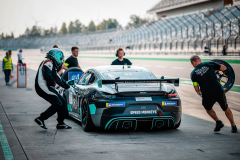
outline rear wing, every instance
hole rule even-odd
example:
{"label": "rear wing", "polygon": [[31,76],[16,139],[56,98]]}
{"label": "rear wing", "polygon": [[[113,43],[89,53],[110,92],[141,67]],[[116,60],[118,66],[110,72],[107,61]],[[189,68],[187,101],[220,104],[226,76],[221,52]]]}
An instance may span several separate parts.
{"label": "rear wing", "polygon": [[130,83],[160,83],[160,90],[161,88],[161,83],[173,83],[175,87],[176,86],[179,86],[179,78],[175,78],[177,79],[154,79],[140,80],[142,79],[138,80],[140,79],[124,80],[103,80],[101,79],[97,81],[98,87],[101,88],[102,88],[102,85],[105,84],[115,84],[115,88],[118,92],[118,88],[117,84]]}

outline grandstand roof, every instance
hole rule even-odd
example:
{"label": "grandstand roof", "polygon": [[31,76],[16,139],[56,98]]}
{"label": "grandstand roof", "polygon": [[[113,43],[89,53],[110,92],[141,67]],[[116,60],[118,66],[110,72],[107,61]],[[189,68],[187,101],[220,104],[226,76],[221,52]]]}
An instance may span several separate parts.
{"label": "grandstand roof", "polygon": [[209,1],[211,0],[161,0],[160,2],[151,9],[146,12],[151,13],[153,13],[165,11],[173,9],[182,7],[194,4],[204,2]]}

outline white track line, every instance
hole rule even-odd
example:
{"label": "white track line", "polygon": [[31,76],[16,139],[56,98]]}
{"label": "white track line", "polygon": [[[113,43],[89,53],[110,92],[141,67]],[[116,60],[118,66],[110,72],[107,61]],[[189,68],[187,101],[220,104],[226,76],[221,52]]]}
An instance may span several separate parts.
{"label": "white track line", "polygon": [[172,67],[170,68],[177,69],[185,69],[182,67]]}
{"label": "white track line", "polygon": [[165,66],[158,66],[156,67],[163,68],[168,68]]}
{"label": "white track line", "polygon": [[142,65],[148,67],[152,67],[152,65]]}

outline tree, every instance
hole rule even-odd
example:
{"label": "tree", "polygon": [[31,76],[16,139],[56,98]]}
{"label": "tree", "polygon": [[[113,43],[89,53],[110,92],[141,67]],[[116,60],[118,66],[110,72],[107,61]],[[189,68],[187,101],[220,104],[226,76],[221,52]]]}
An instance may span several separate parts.
{"label": "tree", "polygon": [[81,33],[84,27],[84,26],[79,20],[75,20],[74,25],[73,23],[74,27],[75,33]]}
{"label": "tree", "polygon": [[108,29],[117,28],[118,24],[119,24],[116,19],[107,19],[109,20],[104,20],[97,26],[97,30],[101,30]]}
{"label": "tree", "polygon": [[130,27],[145,23],[149,20],[147,19],[143,19],[140,17],[136,15],[131,15],[130,17],[130,21],[127,26],[128,27]]}
{"label": "tree", "polygon": [[30,35],[30,31],[28,27],[25,31],[24,35],[22,35],[28,37]]}
{"label": "tree", "polygon": [[68,33],[70,34],[75,32],[75,28],[73,22],[71,21],[68,27]]}
{"label": "tree", "polygon": [[39,27],[35,25],[34,25],[30,31],[30,36],[34,37],[41,36],[42,29]]}
{"label": "tree", "polygon": [[86,30],[88,32],[95,31],[96,27],[93,21],[91,21],[88,26]]}
{"label": "tree", "polygon": [[5,37],[3,32],[2,31],[1,38],[2,39],[6,38]]}
{"label": "tree", "polygon": [[66,22],[65,24],[65,21],[62,25],[61,30],[60,28],[60,33],[63,35],[67,34]]}

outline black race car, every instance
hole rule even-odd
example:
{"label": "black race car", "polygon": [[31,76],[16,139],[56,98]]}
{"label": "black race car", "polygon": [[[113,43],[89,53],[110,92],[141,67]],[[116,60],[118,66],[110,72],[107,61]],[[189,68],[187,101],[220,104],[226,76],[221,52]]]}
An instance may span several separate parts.
{"label": "black race car", "polygon": [[62,93],[67,100],[69,117],[70,116],[82,122],[82,127],[84,131],[88,131],[92,130],[96,127],[101,127],[105,129],[131,129],[135,130],[140,127],[146,127],[151,129],[165,127],[177,129],[180,126],[182,113],[181,100],[174,87],[165,83],[171,83],[175,86],[179,86],[179,79],[164,79],[164,77],[157,79],[155,75],[146,68],[133,66],[101,66],[99,67],[95,67],[88,70],[84,73],[75,85],[73,85],[74,89],[74,93],[67,90]]}

